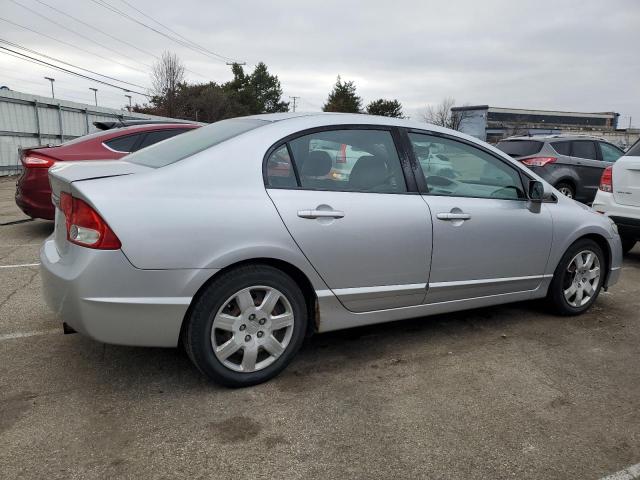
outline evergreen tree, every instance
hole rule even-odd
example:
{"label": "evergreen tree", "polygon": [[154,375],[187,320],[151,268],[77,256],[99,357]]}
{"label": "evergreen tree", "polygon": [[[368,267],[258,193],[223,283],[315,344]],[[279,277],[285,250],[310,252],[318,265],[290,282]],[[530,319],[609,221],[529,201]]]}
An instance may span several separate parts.
{"label": "evergreen tree", "polygon": [[403,118],[402,106],[400,102],[396,99],[392,100],[381,99],[376,100],[369,103],[366,109],[367,113],[371,115],[375,115],[399,118]]}
{"label": "evergreen tree", "polygon": [[329,95],[327,101],[323,107],[323,111],[330,112],[361,113],[362,105],[362,99],[357,95],[355,85],[353,81],[347,81],[343,82],[339,75],[332,91]]}

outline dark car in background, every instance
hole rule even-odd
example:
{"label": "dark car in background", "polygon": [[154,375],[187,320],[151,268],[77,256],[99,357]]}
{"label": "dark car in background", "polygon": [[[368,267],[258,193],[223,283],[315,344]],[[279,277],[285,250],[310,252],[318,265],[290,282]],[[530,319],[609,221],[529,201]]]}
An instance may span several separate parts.
{"label": "dark car in background", "polygon": [[612,144],[599,138],[579,135],[570,136],[564,135],[548,135],[550,136],[518,137],[513,137],[502,140],[496,145],[499,149],[521,162],[547,181],[563,194],[584,203],[591,203],[595,197],[600,181],[601,176],[605,168],[611,165],[624,154],[623,150]]}
{"label": "dark car in background", "polygon": [[69,161],[112,160],[119,159],[130,153],[196,128],[201,125],[182,123],[154,123],[109,129],[77,138],[57,146],[44,146],[21,150],[20,155],[23,171],[17,181],[15,199],[17,205],[25,214],[33,218],[53,220],[55,211],[51,199],[51,190],[48,177],[48,169],[56,163]]}

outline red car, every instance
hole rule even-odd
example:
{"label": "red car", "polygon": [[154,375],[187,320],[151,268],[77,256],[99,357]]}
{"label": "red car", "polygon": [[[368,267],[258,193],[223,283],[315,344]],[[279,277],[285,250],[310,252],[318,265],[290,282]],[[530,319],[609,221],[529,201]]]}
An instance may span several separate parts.
{"label": "red car", "polygon": [[51,190],[48,178],[48,169],[56,163],[67,161],[119,159],[129,153],[196,128],[201,125],[182,123],[168,123],[166,124],[146,124],[113,129],[83,136],[57,146],[47,146],[21,150],[21,159],[23,171],[16,184],[15,201],[19,208],[30,217],[54,220],[54,209],[51,199]]}

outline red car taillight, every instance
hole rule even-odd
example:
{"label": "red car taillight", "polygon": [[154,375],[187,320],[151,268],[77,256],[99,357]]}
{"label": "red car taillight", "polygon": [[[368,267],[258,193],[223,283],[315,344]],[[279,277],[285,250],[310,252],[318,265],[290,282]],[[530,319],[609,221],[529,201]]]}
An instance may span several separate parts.
{"label": "red car taillight", "polygon": [[341,144],[340,150],[336,158],[336,163],[346,163],[346,151],[347,145],[345,144]]}
{"label": "red car taillight", "polygon": [[554,163],[557,161],[557,157],[533,157],[522,160],[522,163],[528,166],[542,167],[546,165]]}
{"label": "red car taillight", "polygon": [[66,218],[66,227],[67,239],[71,242],[78,245],[90,248],[108,250],[116,250],[121,248],[121,243],[115,234],[108,225],[92,207],[82,200],[77,198],[72,197],[69,193],[63,192],[60,196],[60,207]]}
{"label": "red car taillight", "polygon": [[604,192],[612,193],[613,189],[612,172],[612,166],[609,166],[604,169],[600,182],[599,189]]}
{"label": "red car taillight", "polygon": [[55,164],[55,162],[53,159],[28,155],[22,158],[22,163],[25,168],[48,168]]}

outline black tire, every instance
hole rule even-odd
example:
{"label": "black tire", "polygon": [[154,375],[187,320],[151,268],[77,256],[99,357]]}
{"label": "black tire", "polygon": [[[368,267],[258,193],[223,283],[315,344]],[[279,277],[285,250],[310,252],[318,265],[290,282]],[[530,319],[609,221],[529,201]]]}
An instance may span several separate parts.
{"label": "black tire", "polygon": [[[558,264],[548,291],[547,299],[554,312],[560,315],[568,316],[581,314],[590,308],[597,298],[601,289],[607,269],[605,257],[599,245],[592,240],[586,239],[582,239],[577,241],[569,247]],[[594,293],[587,303],[578,307],[572,306],[565,297],[564,291],[570,284],[572,274],[566,270],[575,256],[583,250],[589,250],[597,255],[600,267],[600,274],[596,288]]]}
{"label": "black tire", "polygon": [[621,237],[622,247],[623,253],[626,254],[630,252],[632,250],[636,243],[636,239],[635,238],[627,237]]}
{"label": "black tire", "polygon": [[[308,315],[303,293],[294,280],[282,271],[267,265],[246,265],[229,271],[222,274],[206,287],[193,306],[182,335],[183,346],[191,360],[202,373],[215,382],[230,387],[246,387],[264,382],[278,375],[291,361],[303,343],[307,329]],[[237,292],[245,288],[252,287],[257,285],[275,288],[285,296],[291,306],[294,317],[293,331],[287,347],[271,364],[260,370],[252,372],[238,372],[227,367],[215,355],[211,339],[211,334],[214,317],[226,301]]]}
{"label": "black tire", "polygon": [[[575,187],[571,184],[567,182],[560,182],[555,185],[555,188],[565,195],[570,198],[575,199],[576,191]],[[569,193],[565,193],[565,191],[567,192]]]}

